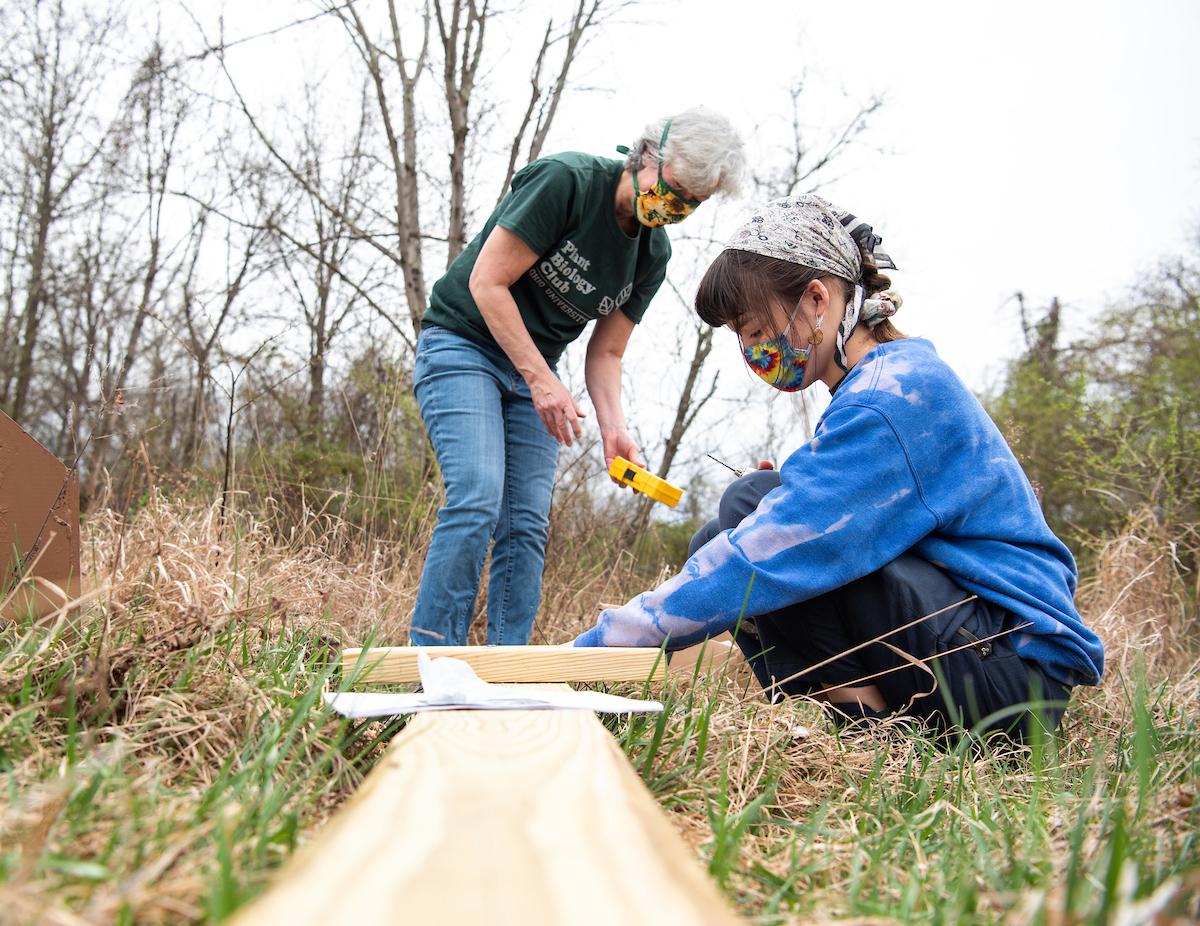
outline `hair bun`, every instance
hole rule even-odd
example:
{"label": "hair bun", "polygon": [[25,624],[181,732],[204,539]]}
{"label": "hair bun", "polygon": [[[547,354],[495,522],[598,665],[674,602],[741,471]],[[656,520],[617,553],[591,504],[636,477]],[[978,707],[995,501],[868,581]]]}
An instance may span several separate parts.
{"label": "hair bun", "polygon": [[878,293],[863,302],[860,319],[871,328],[872,328],[895,314],[903,304],[903,300],[898,293],[893,290],[889,289]]}

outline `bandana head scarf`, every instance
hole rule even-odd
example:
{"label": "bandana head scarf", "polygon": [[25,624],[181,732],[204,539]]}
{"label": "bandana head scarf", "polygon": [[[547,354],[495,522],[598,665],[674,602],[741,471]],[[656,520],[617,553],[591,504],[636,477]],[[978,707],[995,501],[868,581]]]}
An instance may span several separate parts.
{"label": "bandana head scarf", "polygon": [[860,320],[873,327],[895,312],[903,302],[891,290],[864,303],[860,243],[874,258],[878,268],[897,269],[890,257],[878,247],[883,241],[868,224],[816,195],[806,194],[773,200],[757,210],[733,235],[726,244],[726,249],[743,250],[794,263],[850,281],[855,286],[835,341],[835,359],[841,369],[849,370],[844,346]]}

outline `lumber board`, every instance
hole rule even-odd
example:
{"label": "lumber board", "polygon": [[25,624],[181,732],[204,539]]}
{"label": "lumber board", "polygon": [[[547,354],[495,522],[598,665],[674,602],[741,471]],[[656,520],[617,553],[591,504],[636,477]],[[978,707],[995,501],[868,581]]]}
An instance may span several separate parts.
{"label": "lumber board", "polygon": [[417,656],[422,650],[432,657],[453,657],[468,662],[482,680],[495,683],[644,681],[655,675],[661,680],[666,676],[666,660],[657,648],[532,646],[469,646],[348,648],[343,651],[342,668],[347,677],[359,666],[355,684],[418,682]]}
{"label": "lumber board", "polygon": [[583,711],[456,711],[417,715],[393,741],[358,791],[285,867],[273,887],[233,918],[234,926],[328,926],[332,923],[518,926],[736,926],[737,918],[610,736],[592,713]]}
{"label": "lumber board", "polygon": [[674,652],[671,656],[669,666],[669,675],[674,678],[687,678],[693,675],[703,677],[721,670],[728,662],[739,663],[743,661],[741,652],[729,633],[723,633],[699,644]]}

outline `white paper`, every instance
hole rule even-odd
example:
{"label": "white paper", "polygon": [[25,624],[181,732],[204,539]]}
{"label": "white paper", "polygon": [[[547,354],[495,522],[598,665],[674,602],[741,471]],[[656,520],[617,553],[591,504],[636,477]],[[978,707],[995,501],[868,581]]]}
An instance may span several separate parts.
{"label": "white paper", "polygon": [[439,710],[532,710],[575,709],[609,713],[662,712],[661,702],[639,700],[590,691],[540,690],[522,686],[490,684],[480,679],[466,661],[448,657],[431,658],[423,652],[418,655],[418,668],[423,690],[419,693],[324,693],[324,701],[341,715],[357,719]]}

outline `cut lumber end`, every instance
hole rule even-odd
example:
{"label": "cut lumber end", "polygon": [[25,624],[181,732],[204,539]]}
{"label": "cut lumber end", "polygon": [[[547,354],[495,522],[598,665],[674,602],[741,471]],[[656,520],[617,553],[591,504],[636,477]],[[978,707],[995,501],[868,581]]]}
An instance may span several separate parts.
{"label": "cut lumber end", "polygon": [[739,648],[728,633],[723,633],[718,636],[691,647],[673,653],[670,660],[669,673],[671,677],[685,679],[692,677],[702,678],[721,670],[728,662],[739,663],[744,659]]}
{"label": "cut lumber end", "polygon": [[657,648],[532,646],[469,646],[348,648],[343,650],[342,663],[343,674],[355,685],[366,684],[409,683],[419,681],[417,657],[422,651],[433,658],[452,657],[467,662],[483,681],[501,683],[570,682],[666,681],[666,657]]}

